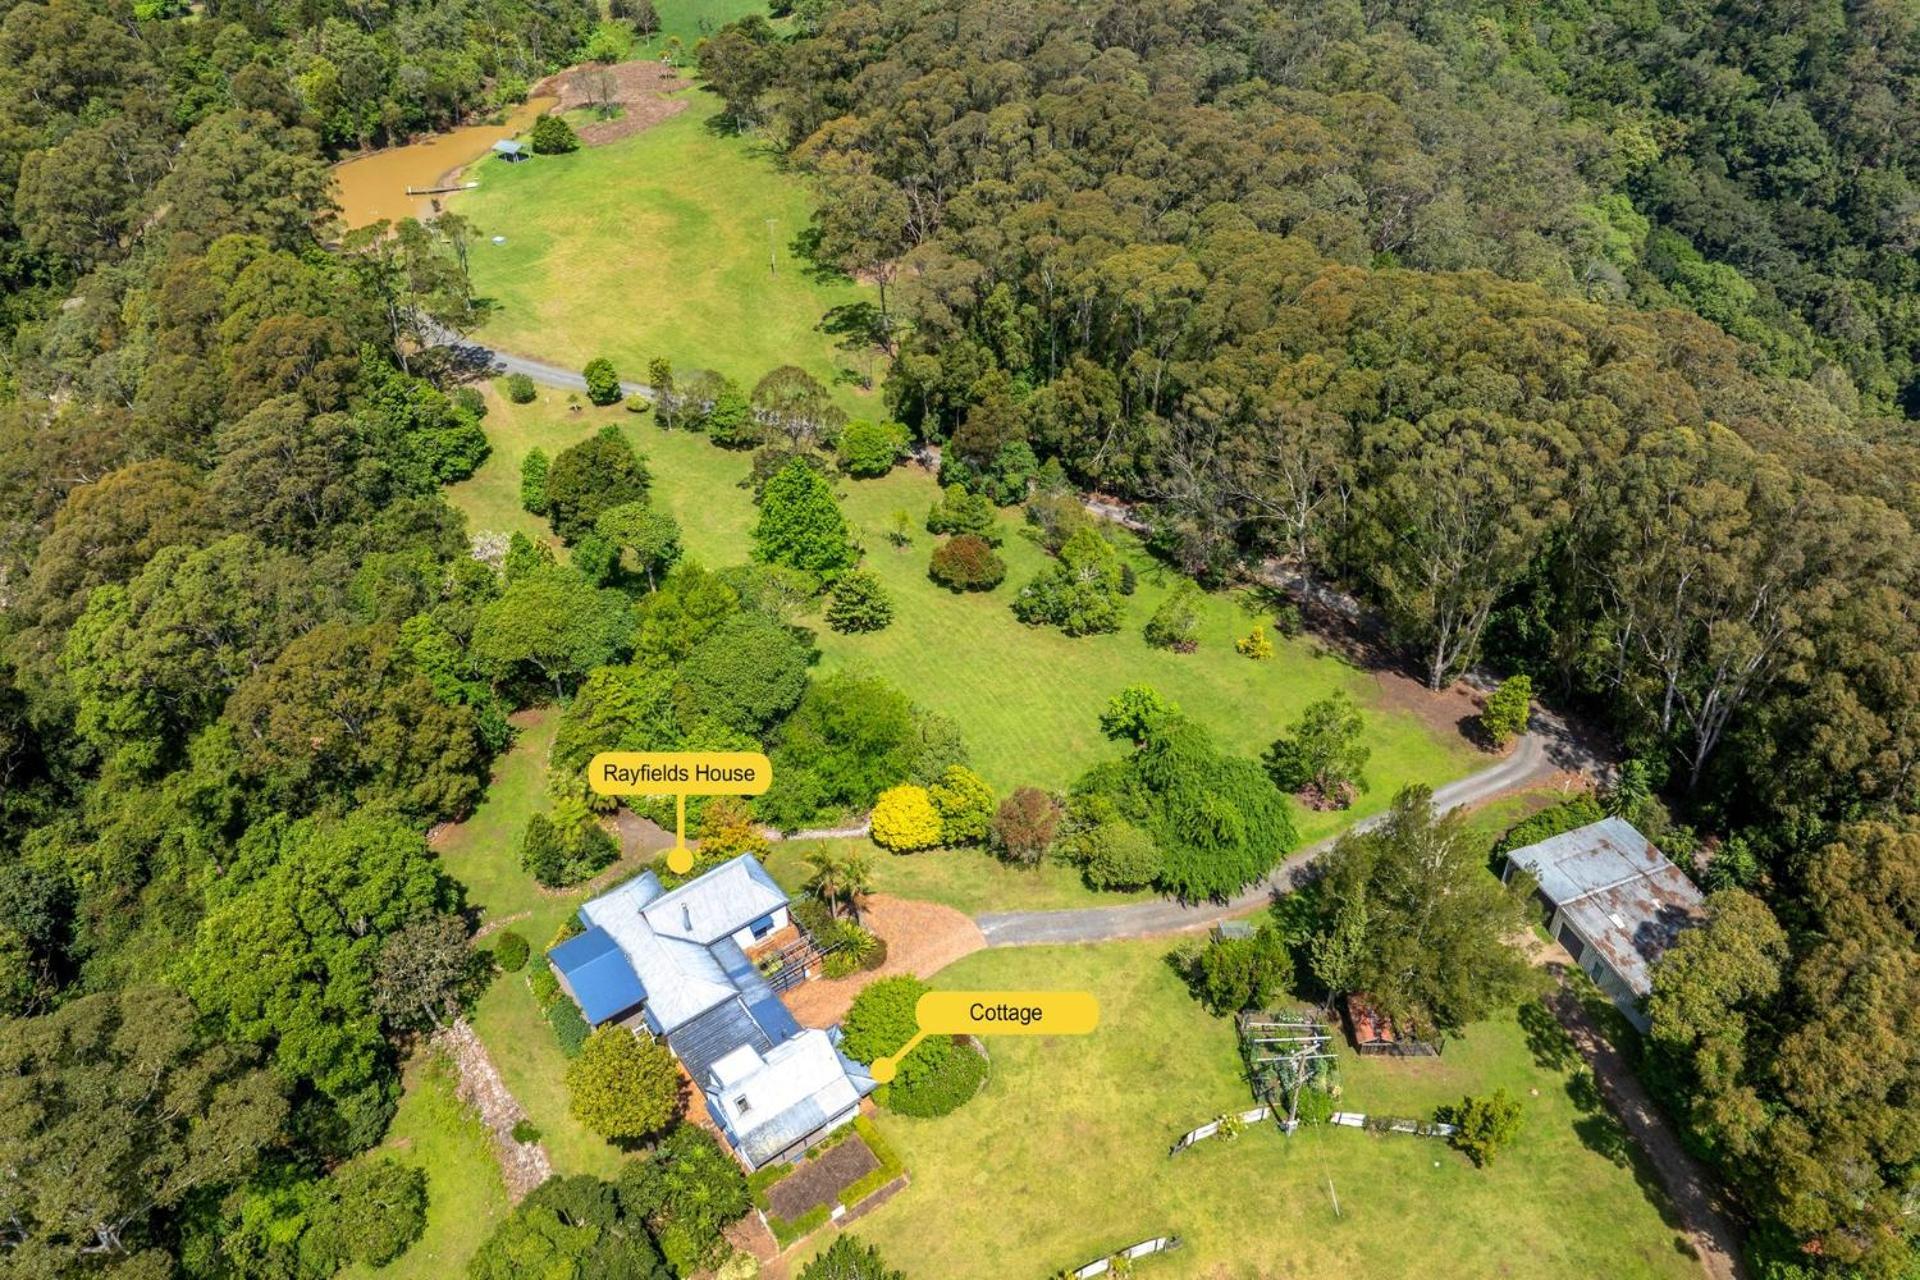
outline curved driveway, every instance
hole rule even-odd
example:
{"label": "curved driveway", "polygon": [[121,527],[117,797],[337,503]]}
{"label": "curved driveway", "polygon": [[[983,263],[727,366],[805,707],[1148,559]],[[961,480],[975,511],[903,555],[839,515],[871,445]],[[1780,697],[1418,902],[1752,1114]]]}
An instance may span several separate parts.
{"label": "curved driveway", "polygon": [[[1309,863],[1334,845],[1336,836],[1294,852],[1268,877],[1228,901],[1188,904],[1166,899],[1116,906],[1063,910],[986,913],[975,918],[990,946],[1078,943],[1149,937],[1203,930],[1222,920],[1247,913],[1298,886]],[[1480,804],[1498,795],[1567,771],[1589,768],[1594,760],[1558,719],[1536,711],[1533,727],[1504,759],[1486,769],[1435,790],[1434,806],[1441,811]],[[1364,830],[1381,822],[1383,814],[1356,823],[1348,830]]]}
{"label": "curved driveway", "polygon": [[[991,946],[1089,942],[1199,931],[1221,920],[1253,911],[1277,894],[1291,891],[1310,862],[1333,846],[1336,836],[1294,852],[1268,877],[1228,901],[1188,904],[1163,899],[1120,906],[1063,910],[987,913],[974,918]],[[1433,803],[1442,811],[1471,806],[1563,771],[1590,768],[1595,760],[1558,718],[1536,711],[1531,729],[1508,756],[1483,771],[1436,789]],[[431,336],[471,367],[497,374],[521,373],[540,383],[574,391],[585,391],[584,375],[546,361],[494,349],[444,329],[435,329]],[[1131,523],[1126,509],[1089,500],[1088,508],[1109,521]],[[622,382],[623,394],[651,394],[645,383]],[[865,834],[852,828],[845,831],[799,833],[808,836]],[[1363,830],[1381,820],[1378,816],[1356,823],[1350,830]]]}

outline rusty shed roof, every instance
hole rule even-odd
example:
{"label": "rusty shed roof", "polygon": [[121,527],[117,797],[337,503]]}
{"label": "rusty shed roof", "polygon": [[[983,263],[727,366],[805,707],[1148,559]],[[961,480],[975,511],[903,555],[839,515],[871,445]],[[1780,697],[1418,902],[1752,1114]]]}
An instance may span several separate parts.
{"label": "rusty shed roof", "polygon": [[1704,914],[1702,894],[1690,879],[1628,822],[1615,816],[1510,852],[1510,863],[1533,872],[1543,893],[1588,945],[1600,951],[1609,965],[1636,995],[1650,991],[1650,968],[1683,929],[1699,922]]}

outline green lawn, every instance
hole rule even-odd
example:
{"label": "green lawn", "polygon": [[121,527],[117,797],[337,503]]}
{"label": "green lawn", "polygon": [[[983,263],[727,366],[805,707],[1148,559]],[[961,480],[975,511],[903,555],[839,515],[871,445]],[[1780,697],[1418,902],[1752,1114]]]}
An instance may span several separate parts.
{"label": "green lawn", "polygon": [[[1692,1277],[1698,1273],[1658,1198],[1624,1154],[1616,1126],[1594,1106],[1585,1076],[1568,1073],[1557,1044],[1536,1057],[1522,1028],[1512,1017],[1475,1026],[1437,1062],[1341,1061],[1347,1108],[1423,1116],[1441,1101],[1503,1085],[1526,1106],[1523,1134],[1491,1167],[1480,1171],[1438,1141],[1317,1128],[1288,1139],[1262,1124],[1232,1143],[1207,1143],[1172,1160],[1164,1152],[1174,1136],[1224,1111],[1249,1105],[1229,1022],[1206,1016],[1163,962],[1164,942],[1073,948],[1025,948],[977,953],[940,974],[935,985],[949,988],[1094,990],[1102,1003],[1102,1026],[1091,1038],[995,1039],[992,1078],[983,1094],[951,1117],[928,1122],[883,1114],[881,1125],[912,1171],[913,1185],[853,1228],[918,1279],[1047,1275],[1164,1231],[1183,1237],[1185,1249],[1142,1267],[1155,1276],[1429,1277]],[[806,1247],[817,1251],[832,1237],[824,1231]]]}
{"label": "green lawn", "polygon": [[[1373,678],[1309,639],[1276,638],[1279,654],[1265,663],[1242,658],[1232,645],[1255,621],[1229,593],[1203,597],[1200,651],[1184,655],[1153,649],[1140,630],[1175,579],[1128,536],[1122,543],[1141,581],[1120,633],[1078,638],[1018,623],[1007,606],[1015,590],[1046,563],[1045,553],[1019,534],[1019,509],[1002,512],[1008,580],[991,593],[954,594],[926,578],[926,563],[936,539],[920,526],[938,491],[934,479],[920,468],[904,467],[881,479],[840,481],[841,505],[867,548],[866,564],[880,576],[896,602],[896,622],[883,632],[846,637],[818,627],[823,669],[854,668],[885,676],[926,706],[954,716],[966,730],[976,766],[1001,790],[1024,784],[1063,788],[1092,762],[1121,750],[1099,734],[1098,715],[1110,695],[1128,683],[1149,682],[1213,728],[1227,746],[1252,755],[1263,751],[1308,702],[1343,688],[1369,709],[1376,701]],[[654,474],[653,499],[682,522],[687,552],[713,567],[746,559],[754,510],[744,487],[749,455],[716,448],[693,433],[661,431],[648,416],[613,409],[571,411],[563,394],[545,390],[533,405],[515,406],[492,394],[485,424],[494,452],[475,476],[448,491],[474,528],[547,535],[545,525],[518,505],[519,463],[536,444],[552,454],[612,421],[626,430]],[[1410,779],[1437,785],[1470,771],[1488,759],[1455,733],[1441,737],[1407,716],[1370,711],[1371,791],[1348,813],[1297,813],[1304,839],[1331,834],[1353,818],[1384,807],[1397,787]],[[914,522],[914,544],[897,551],[885,541],[895,511],[905,510]]]}
{"label": "green lawn", "polygon": [[810,873],[804,858],[822,843],[861,848],[868,856],[873,870],[873,888],[880,893],[939,902],[970,914],[1022,910],[1046,910],[1115,905],[1157,897],[1153,892],[1126,893],[1096,890],[1087,886],[1076,868],[1056,861],[1029,868],[1011,866],[978,847],[930,850],[906,855],[888,853],[866,840],[829,842],[787,841],[774,845],[765,862],[781,886],[796,894],[802,892]]}
{"label": "green lawn", "polygon": [[530,816],[547,808],[546,763],[560,719],[555,709],[543,708],[515,714],[515,743],[497,758],[486,795],[469,820],[442,828],[433,844],[448,874],[465,886],[467,906],[478,909],[483,923],[530,913],[532,918],[512,926],[540,945],[569,910],[562,896],[546,894],[518,864],[518,842]]}
{"label": "green lawn", "polygon": [[[465,886],[468,905],[480,908],[482,922],[507,921],[534,946],[536,958],[585,894],[545,892],[518,864],[518,839],[529,816],[546,808],[546,765],[559,715],[547,708],[516,716],[519,733],[513,747],[499,759],[487,797],[470,820],[447,829],[436,843],[446,871]],[[557,1172],[611,1174],[624,1157],[620,1151],[579,1124],[569,1112],[564,1081],[565,1059],[522,974],[498,974],[479,1002],[472,1020],[507,1085],[540,1130]]]}
{"label": "green lawn", "polygon": [[[1108,697],[1129,683],[1151,683],[1211,727],[1227,747],[1259,755],[1311,701],[1339,689],[1350,692],[1367,712],[1373,754],[1367,774],[1372,788],[1346,813],[1294,812],[1303,843],[1321,838],[1386,805],[1398,787],[1412,780],[1438,786],[1489,761],[1456,733],[1438,734],[1413,717],[1381,709],[1373,677],[1309,639],[1279,639],[1276,658],[1259,663],[1236,654],[1232,645],[1255,621],[1229,593],[1203,597],[1201,648],[1185,656],[1154,649],[1141,637],[1141,628],[1174,579],[1128,536],[1122,543],[1140,578],[1121,633],[1076,639],[1018,623],[1007,606],[1015,589],[1047,562],[1044,552],[1019,534],[1019,510],[1003,512],[1008,581],[991,593],[956,595],[926,578],[926,561],[936,540],[920,526],[938,491],[933,477],[918,468],[902,468],[881,479],[840,481],[842,505],[897,606],[895,623],[880,633],[844,637],[818,625],[822,672],[846,668],[878,674],[962,724],[977,768],[1002,792],[1025,783],[1062,790],[1090,764],[1123,750],[1100,735],[1097,719]],[[654,473],[653,500],[681,521],[686,552],[712,567],[746,560],[754,510],[745,487],[749,455],[716,448],[694,433],[662,431],[649,416],[617,408],[574,410],[563,394],[543,389],[536,403],[519,407],[492,393],[484,423],[494,451],[475,476],[448,491],[473,528],[548,537],[545,523],[518,507],[520,461],[536,445],[553,454],[612,421],[628,433]],[[879,858],[876,876],[883,891],[943,901],[969,911],[1070,906],[1125,899],[1087,891],[1067,868],[1008,869],[976,850]],[[884,538],[898,510],[908,511],[916,530],[912,546],[897,551]]]}
{"label": "green lawn", "polygon": [[659,0],[655,7],[660,21],[660,31],[644,46],[651,52],[657,52],[669,37],[678,37],[688,56],[682,59],[689,62],[693,47],[697,41],[714,33],[722,26],[753,13],[767,14],[768,6],[761,0]]}
{"label": "green lawn", "polygon": [[[519,165],[483,164],[474,171],[482,185],[455,204],[484,233],[470,260],[475,287],[498,308],[476,337],[504,348],[578,368],[595,356],[609,356],[628,379],[644,379],[649,358],[665,355],[681,370],[713,367],[750,387],[762,374],[782,364],[797,364],[831,385],[845,368],[872,377],[868,356],[846,352],[819,325],[832,308],[868,299],[871,292],[842,278],[821,279],[788,247],[810,222],[809,192],[746,139],[724,135],[712,127],[719,101],[701,90],[688,90],[688,109],[658,126],[610,144]],[[841,398],[849,409],[878,408],[878,395],[843,386]],[[778,271],[769,273],[770,238]]]}
{"label": "green lawn", "polygon": [[450,1063],[436,1055],[423,1055],[408,1066],[405,1091],[384,1141],[368,1158],[388,1156],[403,1164],[425,1170],[428,1181],[428,1207],[424,1233],[402,1257],[383,1269],[355,1266],[344,1273],[345,1280],[434,1280],[464,1274],[468,1258],[508,1211],[506,1194],[487,1134],[479,1118],[455,1097],[456,1077]]}
{"label": "green lawn", "polygon": [[491,387],[486,390],[488,412],[483,422],[492,453],[472,477],[446,490],[449,500],[467,515],[469,531],[522,532],[558,547],[545,519],[525,512],[518,499],[521,462],[534,447],[544,449],[550,458],[566,447],[585,440],[609,422],[622,428],[656,476],[652,501],[680,521],[687,551],[711,566],[742,562],[748,557],[753,508],[746,492],[735,487],[749,473],[749,455],[714,448],[703,436],[683,431],[665,432],[654,425],[651,414],[633,414],[620,407],[599,409],[583,404],[576,412],[565,393],[541,386],[533,404],[515,406]]}
{"label": "green lawn", "polygon": [[[1276,636],[1277,657],[1260,663],[1235,653],[1232,643],[1256,622],[1225,592],[1202,598],[1199,651],[1180,655],[1146,645],[1140,630],[1177,581],[1129,536],[1122,537],[1123,550],[1138,572],[1139,585],[1117,634],[1076,638],[1019,623],[1008,608],[1015,591],[1047,563],[1045,552],[1020,534],[1019,509],[1002,512],[1007,581],[990,593],[954,594],[927,579],[927,560],[936,541],[921,525],[938,489],[932,477],[919,468],[902,468],[881,479],[842,481],[842,506],[867,548],[866,564],[881,578],[897,603],[894,625],[878,633],[844,636],[822,631],[823,667],[869,670],[910,691],[920,704],[954,717],[966,731],[977,768],[1001,791],[1024,783],[1062,789],[1091,764],[1123,749],[1102,737],[1097,719],[1108,698],[1128,683],[1150,683],[1212,729],[1225,747],[1253,756],[1265,750],[1310,701],[1346,689],[1366,708],[1375,701],[1372,677],[1305,638],[1291,642]],[[1371,791],[1349,813],[1295,813],[1304,840],[1330,834],[1360,815],[1382,808],[1405,781],[1439,784],[1469,771],[1482,756],[1456,734],[1441,740],[1409,717],[1369,713]],[[908,511],[916,531],[912,546],[897,551],[884,539],[894,513]]]}

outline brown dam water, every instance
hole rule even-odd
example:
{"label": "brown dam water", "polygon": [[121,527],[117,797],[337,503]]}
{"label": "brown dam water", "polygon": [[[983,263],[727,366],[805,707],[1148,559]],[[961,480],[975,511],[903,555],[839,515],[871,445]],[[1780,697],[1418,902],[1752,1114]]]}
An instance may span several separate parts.
{"label": "brown dam water", "polygon": [[523,131],[558,101],[553,95],[533,98],[513,110],[502,124],[463,126],[413,143],[340,162],[333,169],[344,224],[351,230],[382,219],[423,218],[431,216],[433,196],[409,196],[406,189],[439,187],[452,173],[487,155],[493,144]]}

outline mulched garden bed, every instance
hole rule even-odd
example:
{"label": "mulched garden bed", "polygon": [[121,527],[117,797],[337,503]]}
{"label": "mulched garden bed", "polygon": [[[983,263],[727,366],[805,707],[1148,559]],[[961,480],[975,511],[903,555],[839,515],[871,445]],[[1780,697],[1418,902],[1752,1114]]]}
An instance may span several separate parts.
{"label": "mulched garden bed", "polygon": [[854,1134],[817,1157],[803,1162],[795,1170],[766,1190],[770,1211],[782,1219],[793,1221],[815,1207],[834,1203],[841,1190],[880,1167],[880,1162],[860,1137]]}

